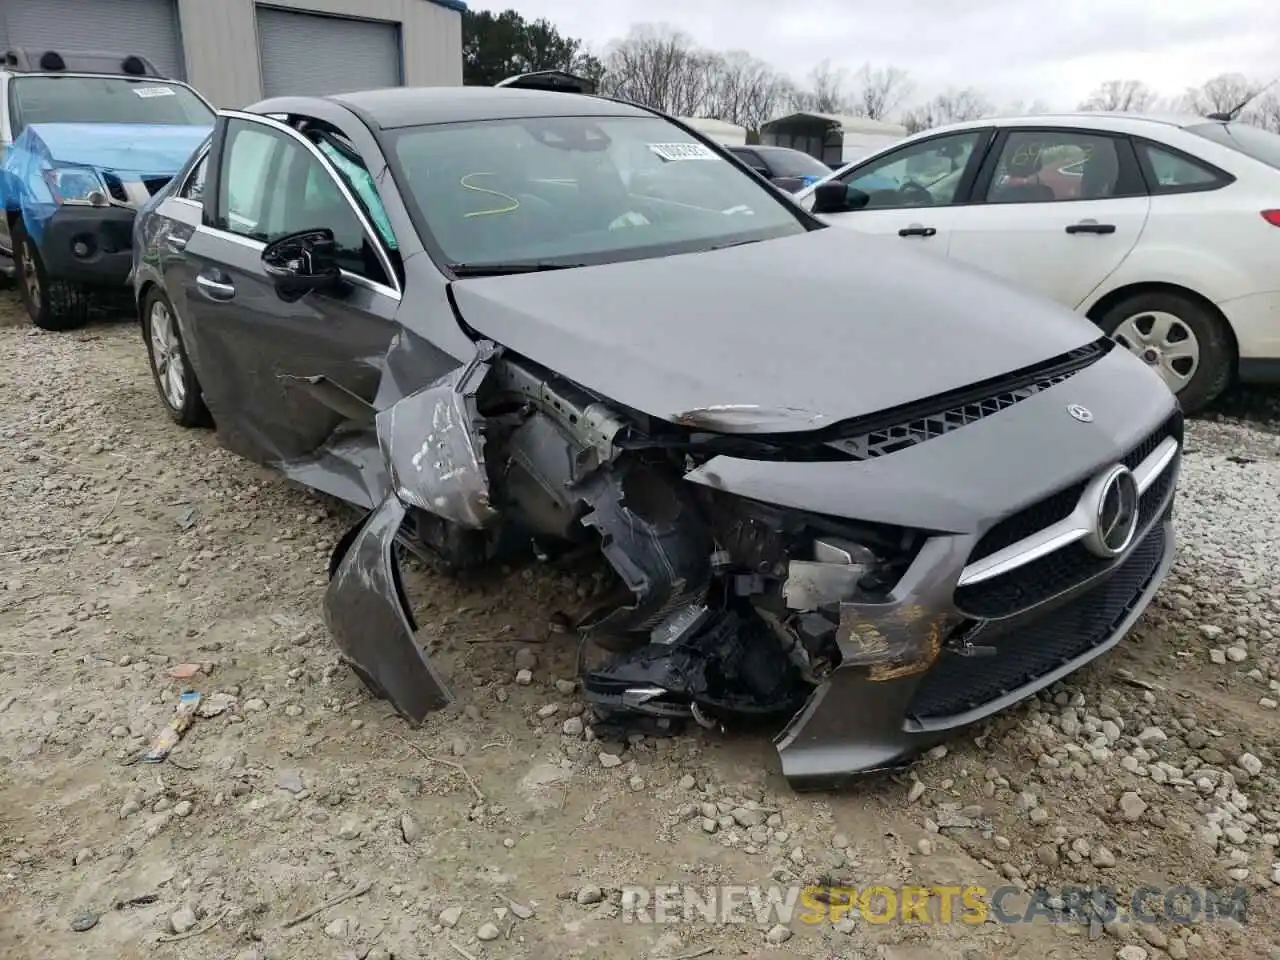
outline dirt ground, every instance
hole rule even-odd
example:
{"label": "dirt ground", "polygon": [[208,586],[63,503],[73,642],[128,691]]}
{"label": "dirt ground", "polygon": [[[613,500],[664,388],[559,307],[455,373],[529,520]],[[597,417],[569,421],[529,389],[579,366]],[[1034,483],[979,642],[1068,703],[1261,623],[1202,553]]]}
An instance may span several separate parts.
{"label": "dirt ground", "polygon": [[[407,587],[459,702],[412,731],[341,666],[320,618],[329,552],[353,516],[218,448],[210,431],[182,431],[163,415],[135,323],[117,318],[65,335],[31,329],[11,291],[0,291],[0,875],[0,956],[25,958],[404,958],[803,957],[917,960],[1277,957],[1280,716],[1275,710],[1280,581],[1244,577],[1275,553],[1280,442],[1264,428],[1211,422],[1193,424],[1189,461],[1258,472],[1257,542],[1213,560],[1188,552],[1132,637],[1067,683],[934,751],[908,774],[876,777],[841,794],[793,794],[781,778],[769,736],[743,730],[600,744],[573,693],[574,641],[548,628],[554,613],[577,598],[576,580],[536,565],[453,581],[410,570]],[[1027,923],[941,921],[936,903],[921,922],[884,921],[881,899],[837,923],[782,923],[747,906],[740,922],[715,923],[673,909],[665,924],[637,922],[622,887],[818,884],[917,886],[1113,887],[1124,904],[1143,885],[1248,889],[1247,918]],[[205,709],[164,763],[132,762],[170,718],[183,688],[201,692]],[[1207,473],[1187,471],[1188,508],[1207,530],[1226,496]],[[352,890],[361,894],[291,922]]]}

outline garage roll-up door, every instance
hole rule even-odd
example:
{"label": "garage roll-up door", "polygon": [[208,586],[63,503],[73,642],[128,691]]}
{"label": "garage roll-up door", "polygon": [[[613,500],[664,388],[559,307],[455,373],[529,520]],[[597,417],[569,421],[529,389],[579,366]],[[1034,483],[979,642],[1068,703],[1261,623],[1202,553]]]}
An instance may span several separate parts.
{"label": "garage roll-up door", "polygon": [[257,21],[264,96],[295,95],[322,95],[401,85],[401,47],[399,24],[361,20],[290,11],[268,7],[257,7]]}
{"label": "garage roll-up door", "polygon": [[3,45],[38,49],[101,51],[142,55],[154,63],[159,71],[170,78],[185,79],[182,44],[176,0],[0,0],[0,39],[7,41]]}

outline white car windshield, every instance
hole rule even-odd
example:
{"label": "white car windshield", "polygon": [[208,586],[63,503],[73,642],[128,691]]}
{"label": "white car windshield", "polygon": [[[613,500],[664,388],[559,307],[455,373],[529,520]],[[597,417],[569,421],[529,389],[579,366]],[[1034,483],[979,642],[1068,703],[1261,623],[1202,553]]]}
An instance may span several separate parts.
{"label": "white car windshield", "polygon": [[809,228],[783,200],[706,145],[659,117],[569,117],[446,123],[393,132],[396,177],[419,230],[451,265],[526,264],[575,265],[662,256],[802,233]]}
{"label": "white car windshield", "polygon": [[10,96],[14,114],[14,138],[28,125],[46,123],[125,123],[212,126],[216,117],[210,107],[187,87],[151,78],[143,79],[107,77],[49,76],[20,76],[10,80]]}

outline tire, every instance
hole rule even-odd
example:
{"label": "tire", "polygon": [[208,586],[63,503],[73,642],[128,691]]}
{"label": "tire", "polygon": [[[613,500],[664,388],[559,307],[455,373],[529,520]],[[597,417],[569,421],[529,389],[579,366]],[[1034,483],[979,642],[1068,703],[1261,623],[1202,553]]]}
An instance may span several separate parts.
{"label": "tire", "polygon": [[1233,376],[1235,353],[1232,338],[1223,317],[1191,297],[1171,292],[1149,292],[1131,295],[1107,310],[1097,322],[1101,329],[1151,366],[1174,391],[1184,412],[1189,415],[1201,412],[1225,390]]}
{"label": "tire", "polygon": [[208,425],[212,420],[202,398],[200,385],[188,358],[173,308],[166,296],[158,289],[152,289],[144,300],[142,319],[142,331],[154,382],[163,405],[175,423],[188,428]]}
{"label": "tire", "polygon": [[13,225],[11,233],[15,266],[15,277],[24,306],[34,325],[41,329],[52,331],[66,331],[84,326],[89,321],[90,297],[81,285],[49,277],[37,245],[28,233],[22,220],[18,219]]}

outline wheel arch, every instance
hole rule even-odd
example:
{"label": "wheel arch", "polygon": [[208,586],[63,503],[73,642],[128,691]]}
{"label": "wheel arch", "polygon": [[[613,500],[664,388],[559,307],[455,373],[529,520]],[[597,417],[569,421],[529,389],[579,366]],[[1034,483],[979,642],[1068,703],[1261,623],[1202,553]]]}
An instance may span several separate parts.
{"label": "wheel arch", "polygon": [[1086,316],[1096,324],[1114,307],[1126,299],[1143,294],[1162,293],[1181,296],[1194,302],[1219,320],[1227,334],[1232,353],[1232,362],[1233,368],[1237,365],[1239,356],[1239,344],[1234,330],[1228,318],[1210,299],[1190,288],[1175,283],[1159,281],[1161,282],[1141,282],[1124,285],[1108,292],[1091,305],[1086,312]]}
{"label": "wheel arch", "polygon": [[159,288],[159,284],[154,279],[145,279],[137,289],[135,297],[135,307],[138,321],[140,325],[145,323],[145,304],[149,296],[152,291]]}

